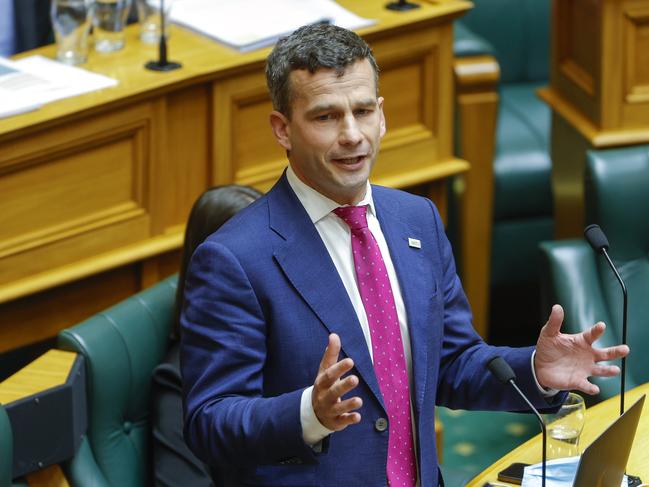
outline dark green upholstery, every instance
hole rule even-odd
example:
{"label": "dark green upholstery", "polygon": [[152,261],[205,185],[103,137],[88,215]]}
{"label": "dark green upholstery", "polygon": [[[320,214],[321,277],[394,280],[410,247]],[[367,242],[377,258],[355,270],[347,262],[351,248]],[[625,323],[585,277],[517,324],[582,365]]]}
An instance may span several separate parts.
{"label": "dark green upholstery", "polygon": [[[517,290],[537,305],[539,270],[538,243],[553,237],[553,210],[550,175],[551,163],[549,153],[550,109],[535,94],[536,89],[547,84],[549,68],[549,35],[551,1],[545,0],[474,0],[475,7],[456,23],[454,49],[456,57],[486,53],[496,56],[501,70],[500,99],[496,133],[496,145],[494,163],[494,204],[491,269],[492,297],[498,295],[497,289]],[[497,324],[492,313],[491,327]],[[512,314],[509,307],[505,317]],[[533,322],[539,319],[534,312]]]}
{"label": "dark green upholstery", "polygon": [[0,487],[6,487],[11,486],[13,459],[13,440],[12,431],[9,419],[4,407],[0,404]]}
{"label": "dark green upholstery", "polygon": [[[585,204],[588,223],[597,223],[605,231],[610,243],[609,254],[627,285],[628,293],[628,342],[633,350],[627,361],[627,389],[649,381],[649,357],[645,352],[649,339],[649,313],[646,294],[649,287],[649,167],[649,145],[629,148],[588,152],[585,180]],[[622,295],[619,285],[603,257],[597,255],[583,239],[542,243],[541,248],[543,263],[543,300],[549,304],[557,302],[563,305],[566,313],[564,331],[578,332],[601,320],[609,326],[605,335],[598,343],[601,347],[620,343],[622,320]],[[599,400],[619,393],[619,378],[595,380],[602,389]]]}
{"label": "dark green upholstery", "polygon": [[88,404],[88,432],[77,455],[65,467],[69,481],[74,486],[137,487],[150,485],[149,457],[151,372],[164,357],[172,324],[177,278],[174,276],[59,334],[59,347],[83,354],[86,360]]}

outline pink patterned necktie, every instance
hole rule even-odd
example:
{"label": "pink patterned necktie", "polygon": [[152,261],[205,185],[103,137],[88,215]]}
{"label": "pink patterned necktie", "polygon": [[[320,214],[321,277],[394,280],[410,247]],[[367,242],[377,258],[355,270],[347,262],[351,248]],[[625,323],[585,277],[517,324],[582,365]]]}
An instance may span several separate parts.
{"label": "pink patterned necktie", "polygon": [[375,372],[389,417],[389,435],[387,469],[388,486],[396,487],[411,487],[416,485],[416,468],[412,429],[409,386],[401,334],[393,295],[387,271],[377,243],[368,227],[366,215],[367,206],[348,206],[336,208],[333,212],[350,227],[353,256],[359,291],[366,312],[370,330]]}

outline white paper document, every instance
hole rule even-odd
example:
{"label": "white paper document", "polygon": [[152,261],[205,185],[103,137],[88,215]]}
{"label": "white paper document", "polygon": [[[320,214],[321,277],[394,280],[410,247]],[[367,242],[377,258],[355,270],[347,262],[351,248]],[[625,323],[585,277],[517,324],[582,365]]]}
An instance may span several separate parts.
{"label": "white paper document", "polygon": [[349,29],[356,29],[374,24],[376,21],[360,17],[342,7],[332,0],[179,0],[175,0],[170,16],[172,21],[244,52],[274,44],[279,38],[289,34],[302,25],[324,22],[331,23]]}
{"label": "white paper document", "polygon": [[11,116],[36,109],[46,103],[117,85],[117,80],[79,68],[66,65],[42,56],[31,56],[16,61],[0,58],[0,118]]}
{"label": "white paper document", "polygon": [[[575,479],[580,458],[578,455],[573,457],[554,459],[546,462],[546,487],[572,487],[573,483]],[[521,487],[542,487],[542,463],[539,463],[525,467]],[[628,487],[627,476],[625,475],[622,480],[621,487]]]}

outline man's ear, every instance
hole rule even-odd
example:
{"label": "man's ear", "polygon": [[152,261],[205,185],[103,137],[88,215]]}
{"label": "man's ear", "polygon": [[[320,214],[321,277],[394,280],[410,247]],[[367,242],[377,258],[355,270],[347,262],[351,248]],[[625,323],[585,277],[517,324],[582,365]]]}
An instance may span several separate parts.
{"label": "man's ear", "polygon": [[291,151],[289,119],[285,115],[278,111],[275,110],[270,113],[269,120],[274,135],[280,146],[282,146],[287,151]]}

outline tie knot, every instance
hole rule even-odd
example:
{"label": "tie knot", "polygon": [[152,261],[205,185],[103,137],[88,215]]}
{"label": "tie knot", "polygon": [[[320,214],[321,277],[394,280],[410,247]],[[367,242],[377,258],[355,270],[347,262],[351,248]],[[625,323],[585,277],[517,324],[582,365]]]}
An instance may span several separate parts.
{"label": "tie knot", "polygon": [[361,206],[349,206],[336,208],[333,212],[344,221],[349,226],[351,230],[367,228],[367,220],[366,215],[367,205]]}

